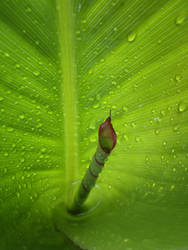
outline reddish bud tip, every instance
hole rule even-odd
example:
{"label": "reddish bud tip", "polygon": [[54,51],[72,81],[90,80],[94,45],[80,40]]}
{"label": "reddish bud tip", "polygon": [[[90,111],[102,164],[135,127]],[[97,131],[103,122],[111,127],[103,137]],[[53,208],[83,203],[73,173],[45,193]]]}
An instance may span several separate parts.
{"label": "reddish bud tip", "polygon": [[117,140],[117,136],[111,122],[111,113],[110,115],[103,124],[100,125],[99,130],[99,143],[104,152],[108,153],[108,154],[112,151],[116,144]]}

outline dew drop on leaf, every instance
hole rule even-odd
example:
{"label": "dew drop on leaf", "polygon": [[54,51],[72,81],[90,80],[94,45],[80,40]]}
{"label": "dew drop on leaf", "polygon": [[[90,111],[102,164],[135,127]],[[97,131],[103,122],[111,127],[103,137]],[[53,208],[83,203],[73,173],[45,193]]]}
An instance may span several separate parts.
{"label": "dew drop on leaf", "polygon": [[175,78],[176,82],[180,82],[181,78],[181,75],[176,75]]}
{"label": "dew drop on leaf", "polygon": [[134,41],[136,37],[136,33],[134,32],[132,32],[132,33],[128,35],[128,42],[133,42]]}
{"label": "dew drop on leaf", "polygon": [[23,115],[19,115],[19,118],[22,120],[26,117],[22,114]]}
{"label": "dew drop on leaf", "polygon": [[19,69],[20,67],[19,63],[18,65],[17,63],[15,66],[16,69]]}
{"label": "dew drop on leaf", "polygon": [[178,110],[179,112],[183,112],[187,109],[187,105],[184,103],[182,102],[178,104]]}
{"label": "dew drop on leaf", "polygon": [[177,17],[175,21],[176,24],[179,25],[183,24],[186,18],[186,16],[185,15],[181,15]]}
{"label": "dew drop on leaf", "polygon": [[128,137],[129,136],[125,135],[122,137],[126,140],[124,141],[128,141]]}
{"label": "dew drop on leaf", "polygon": [[10,55],[6,52],[5,51],[5,56],[8,57],[10,57]]}
{"label": "dew drop on leaf", "polygon": [[117,82],[116,81],[112,81],[112,85],[115,85],[113,86],[117,85]]}
{"label": "dew drop on leaf", "polygon": [[26,8],[26,12],[29,13],[32,11],[31,8],[27,7],[29,8]]}
{"label": "dew drop on leaf", "polygon": [[157,135],[161,132],[157,129],[155,131],[156,136]]}
{"label": "dew drop on leaf", "polygon": [[165,140],[163,143],[163,146],[166,146],[167,144],[167,142]]}
{"label": "dew drop on leaf", "polygon": [[14,129],[10,127],[11,128],[7,128],[7,131],[10,132],[14,131]]}
{"label": "dew drop on leaf", "polygon": [[35,71],[32,73],[36,76],[39,76],[40,74],[40,72],[39,71]]}
{"label": "dew drop on leaf", "polygon": [[4,100],[4,98],[2,97],[0,97],[0,102]]}
{"label": "dew drop on leaf", "polygon": [[46,152],[46,148],[42,148],[41,151],[41,152],[45,153],[43,152]]}
{"label": "dew drop on leaf", "polygon": [[136,142],[140,142],[141,141],[140,137],[136,136],[135,139]]}

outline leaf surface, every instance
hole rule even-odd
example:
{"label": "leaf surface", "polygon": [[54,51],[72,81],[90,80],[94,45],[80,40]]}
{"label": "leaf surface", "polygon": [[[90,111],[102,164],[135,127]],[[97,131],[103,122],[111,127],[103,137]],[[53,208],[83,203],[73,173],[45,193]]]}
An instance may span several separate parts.
{"label": "leaf surface", "polygon": [[[55,231],[52,218],[53,209],[58,206],[55,217],[58,222],[56,230],[65,233],[75,244],[87,249],[98,250],[113,249],[179,249],[188,247],[187,223],[188,219],[188,172],[187,168],[188,156],[188,117],[187,52],[188,48],[187,23],[187,2],[183,0],[134,0],[128,1],[118,0],[72,1],[64,0],[60,2],[42,0],[38,1],[4,0],[0,2],[0,145],[0,217],[1,221],[0,232],[0,248],[5,249],[48,249],[78,249],[72,243],[64,238],[61,233]],[[68,189],[72,181],[82,178],[97,146],[97,132],[99,126],[104,120],[112,108],[112,122],[118,138],[116,147],[112,153],[97,183],[100,187],[101,197],[100,205],[90,214],[77,218],[68,216],[58,204],[69,199]]]}

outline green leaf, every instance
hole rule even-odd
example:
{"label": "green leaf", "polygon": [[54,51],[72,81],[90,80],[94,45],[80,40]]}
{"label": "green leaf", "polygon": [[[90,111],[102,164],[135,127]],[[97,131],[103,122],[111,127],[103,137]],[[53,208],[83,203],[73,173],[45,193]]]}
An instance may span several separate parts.
{"label": "green leaf", "polygon": [[[0,5],[0,189],[0,249],[40,249],[77,249],[79,245],[85,249],[100,250],[149,249],[186,249],[188,245],[187,223],[188,219],[188,142],[188,102],[187,67],[188,57],[187,13],[188,3],[183,0],[89,0],[63,1],[41,0],[1,0]],[[71,182],[81,179],[90,162],[97,145],[97,132],[99,126],[104,120],[111,108],[113,125],[117,135],[117,146],[111,154],[97,183],[100,188],[99,205],[91,212],[78,218],[67,214],[65,204],[70,203]],[[97,191],[93,191],[90,198],[94,206]]]}

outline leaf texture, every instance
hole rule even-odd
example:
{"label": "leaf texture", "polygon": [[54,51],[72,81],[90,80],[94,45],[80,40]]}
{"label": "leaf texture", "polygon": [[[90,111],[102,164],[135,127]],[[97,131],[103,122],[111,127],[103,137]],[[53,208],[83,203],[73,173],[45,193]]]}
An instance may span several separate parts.
{"label": "leaf texture", "polygon": [[[81,0],[56,2],[51,0],[1,0],[0,5],[0,188],[0,249],[46,249],[76,249],[80,246],[84,249],[100,250],[149,249],[186,249],[188,242],[187,222],[188,216],[188,166],[188,116],[187,53],[188,49],[187,20],[188,3],[183,0],[94,0],[87,1]],[[102,198],[99,206],[90,215],[77,218],[73,218],[58,210],[56,218],[59,222],[55,232],[52,216],[54,208],[65,199],[67,185],[77,179],[81,179],[97,146],[97,130],[111,108],[112,120],[118,138],[117,145],[107,163],[98,181]],[[66,6],[73,15],[61,15]],[[68,129],[71,123],[74,130],[74,137]],[[65,238],[59,231],[64,232],[71,241]],[[69,93],[74,93],[74,98],[70,99]],[[65,41],[72,41],[67,46]],[[75,144],[70,139],[75,138]]]}

